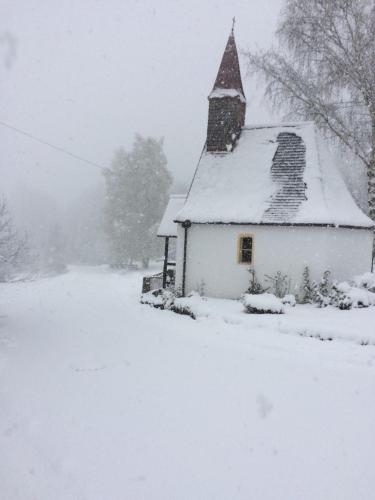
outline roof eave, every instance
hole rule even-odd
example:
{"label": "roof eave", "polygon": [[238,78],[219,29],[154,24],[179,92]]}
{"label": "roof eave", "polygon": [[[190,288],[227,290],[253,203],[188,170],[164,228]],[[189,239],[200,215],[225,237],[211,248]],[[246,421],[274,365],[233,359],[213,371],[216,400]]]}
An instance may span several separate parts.
{"label": "roof eave", "polygon": [[[297,227],[309,227],[332,228],[352,229],[369,230],[375,230],[375,224],[371,226],[356,225],[346,224],[324,223],[307,222],[303,223],[283,222],[254,222],[248,221],[240,222],[228,221],[230,222],[216,221],[196,221],[189,219],[192,224],[205,225],[244,225],[267,226]],[[173,221],[182,224],[185,220],[177,220],[177,219]]]}

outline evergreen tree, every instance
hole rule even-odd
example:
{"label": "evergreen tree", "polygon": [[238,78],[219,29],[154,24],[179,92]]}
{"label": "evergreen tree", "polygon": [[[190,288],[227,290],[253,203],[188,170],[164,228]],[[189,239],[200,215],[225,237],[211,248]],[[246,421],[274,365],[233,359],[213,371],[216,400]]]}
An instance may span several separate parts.
{"label": "evergreen tree", "polygon": [[256,275],[255,270],[251,268],[248,270],[250,274],[250,283],[249,287],[246,292],[253,295],[262,294],[266,291],[258,281]]}
{"label": "evergreen tree", "polygon": [[323,275],[320,285],[320,292],[324,297],[328,297],[329,294],[331,289],[331,272],[327,270],[323,273]]}
{"label": "evergreen tree", "polygon": [[142,262],[143,266],[147,267],[150,258],[156,256],[160,249],[156,237],[157,227],[168,200],[168,194],[172,179],[167,169],[167,160],[163,150],[163,141],[152,138],[144,138],[137,134],[132,149],[128,154],[123,148],[116,152],[112,165],[105,173],[107,192],[106,221],[106,228],[111,250],[111,263],[116,267],[124,267],[137,261]]}
{"label": "evergreen tree", "polygon": [[308,266],[305,266],[303,271],[302,292],[300,302],[303,304],[309,303],[313,302],[313,296],[314,294],[310,277],[310,271]]}
{"label": "evergreen tree", "polygon": [[325,307],[330,304],[331,282],[331,274],[328,270],[323,273],[323,276],[319,284],[314,281],[311,286],[313,295],[313,302],[317,303],[319,307]]}

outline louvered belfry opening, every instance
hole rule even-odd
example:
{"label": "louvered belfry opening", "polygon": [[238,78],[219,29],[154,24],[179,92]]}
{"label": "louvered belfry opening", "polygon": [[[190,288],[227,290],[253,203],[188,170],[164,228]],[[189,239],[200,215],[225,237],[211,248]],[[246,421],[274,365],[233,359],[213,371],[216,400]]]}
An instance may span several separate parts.
{"label": "louvered belfry opening", "polygon": [[227,43],[222,59],[212,92],[209,97],[209,105],[207,135],[207,151],[214,152],[227,152],[232,150],[240,134],[245,121],[246,105],[246,101],[243,89],[237,50],[234,35],[232,30]]}
{"label": "louvered belfry opening", "polygon": [[278,146],[272,162],[271,171],[272,182],[279,186],[276,192],[269,201],[269,208],[265,211],[263,219],[266,222],[292,222],[302,202],[306,200],[306,185],[303,179],[304,172],[306,165],[306,147],[301,137],[293,133],[281,132],[277,138]]}

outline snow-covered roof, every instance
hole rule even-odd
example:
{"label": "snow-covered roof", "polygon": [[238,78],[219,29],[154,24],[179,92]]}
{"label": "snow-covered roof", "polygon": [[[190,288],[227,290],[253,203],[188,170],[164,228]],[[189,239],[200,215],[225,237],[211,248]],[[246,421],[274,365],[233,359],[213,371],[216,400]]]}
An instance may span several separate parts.
{"label": "snow-covered roof", "polygon": [[357,207],[317,131],[313,121],[293,124],[245,126],[233,151],[228,153],[214,153],[204,152],[199,163],[186,203],[174,219],[179,222],[187,220],[198,223],[292,224],[317,224],[373,228],[374,223]]}
{"label": "snow-covered roof", "polygon": [[181,209],[186,199],[186,194],[175,194],[171,195],[158,229],[157,236],[162,237],[177,237],[177,225],[174,221],[177,214]]}

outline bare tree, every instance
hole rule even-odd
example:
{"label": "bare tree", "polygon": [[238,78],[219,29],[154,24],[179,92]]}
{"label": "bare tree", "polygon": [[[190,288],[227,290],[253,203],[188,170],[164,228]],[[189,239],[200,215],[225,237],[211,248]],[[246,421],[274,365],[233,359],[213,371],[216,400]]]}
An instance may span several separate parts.
{"label": "bare tree", "polygon": [[282,12],[277,33],[281,48],[255,53],[247,53],[249,69],[257,72],[266,81],[266,95],[270,96],[275,106],[288,110],[290,116],[306,119],[314,120],[318,126],[361,160],[367,169],[369,213],[370,217],[375,221],[375,22],[375,0],[287,0]]}
{"label": "bare tree", "polygon": [[26,238],[20,238],[14,229],[13,223],[6,204],[5,200],[0,200],[0,282],[7,280],[21,263],[25,260],[28,250]]}

